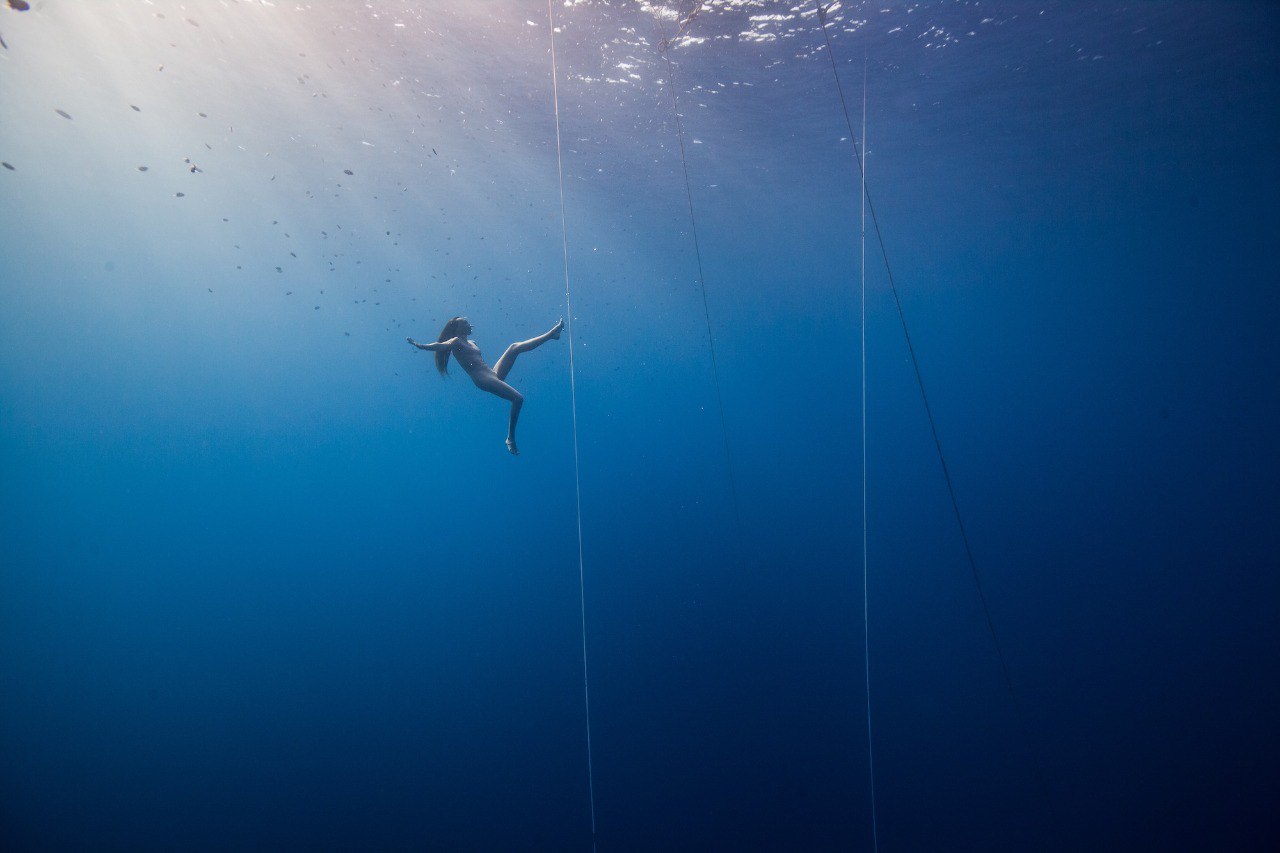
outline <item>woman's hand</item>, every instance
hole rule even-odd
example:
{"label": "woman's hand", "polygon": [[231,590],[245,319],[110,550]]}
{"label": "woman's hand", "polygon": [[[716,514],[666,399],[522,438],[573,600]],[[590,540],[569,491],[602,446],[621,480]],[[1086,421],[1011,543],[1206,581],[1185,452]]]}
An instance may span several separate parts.
{"label": "woman's hand", "polygon": [[455,337],[445,341],[435,342],[428,344],[421,344],[410,338],[406,338],[407,342],[421,350],[438,351],[446,350],[450,349],[458,342],[459,338]]}

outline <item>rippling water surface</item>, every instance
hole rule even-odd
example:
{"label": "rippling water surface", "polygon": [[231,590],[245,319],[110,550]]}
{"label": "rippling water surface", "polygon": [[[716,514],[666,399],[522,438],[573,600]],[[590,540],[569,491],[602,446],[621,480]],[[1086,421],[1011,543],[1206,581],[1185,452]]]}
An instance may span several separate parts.
{"label": "rippling water surface", "polygon": [[[576,405],[595,812],[600,850],[852,850],[872,847],[864,657],[869,650],[877,829],[883,850],[1266,849],[1277,840],[1275,719],[1280,710],[1277,289],[1280,16],[1270,3],[831,3],[825,38],[816,5],[764,2],[314,2],[48,0],[0,7],[0,839],[6,849],[590,849],[592,839],[586,751],[574,447]],[[403,338],[432,339],[452,315],[468,315],[487,358],[569,316],[573,333],[521,357],[509,380],[525,395],[518,458],[504,451],[505,404],[475,390],[456,366],[446,381]],[[859,173],[832,65],[858,136],[876,214],[866,258],[868,647],[863,645]],[[901,304],[1013,690],[1011,699],[964,550],[899,319]],[[561,149],[557,154],[548,11],[554,19]]]}

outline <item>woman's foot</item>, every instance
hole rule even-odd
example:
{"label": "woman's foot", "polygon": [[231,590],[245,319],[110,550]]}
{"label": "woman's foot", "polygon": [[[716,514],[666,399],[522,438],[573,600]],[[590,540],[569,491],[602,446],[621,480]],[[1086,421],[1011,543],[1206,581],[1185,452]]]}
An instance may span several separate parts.
{"label": "woman's foot", "polygon": [[564,325],[564,321],[562,317],[557,323],[547,334],[550,339],[559,339]]}
{"label": "woman's foot", "polygon": [[510,437],[508,437],[505,442],[508,450],[512,455],[520,455],[514,439]]}

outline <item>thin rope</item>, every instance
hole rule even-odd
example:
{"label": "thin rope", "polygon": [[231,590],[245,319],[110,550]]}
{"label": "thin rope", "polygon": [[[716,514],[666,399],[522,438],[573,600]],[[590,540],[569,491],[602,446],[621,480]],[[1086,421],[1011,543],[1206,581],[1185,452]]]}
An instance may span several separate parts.
{"label": "thin rope", "polygon": [[860,201],[860,319],[861,417],[862,469],[862,527],[864,647],[864,664],[869,778],[873,843],[873,850],[878,853],[878,835],[872,724],[871,669],[869,639],[868,546],[867,483],[867,383],[866,360],[866,212],[865,197],[867,144],[866,135],[866,63],[864,59],[862,114],[861,184],[862,194]]}
{"label": "thin rope", "polygon": [[576,374],[574,358],[573,313],[572,309],[567,238],[560,118],[558,99],[558,73],[555,46],[555,28],[551,0],[547,2],[551,49],[551,63],[560,211],[568,339],[571,400],[577,531],[581,629],[583,688],[588,779],[592,841],[592,851],[597,850],[597,833],[593,765],[591,739],[587,640],[585,606],[585,578],[577,412],[576,407]]}
{"label": "thin rope", "polygon": [[[936,423],[925,388],[918,359],[911,339],[869,187],[866,183],[862,157],[852,126],[827,28],[826,8],[821,0],[817,0],[816,4],[822,32],[850,137],[855,149],[855,158],[863,177],[863,196],[872,219],[888,280],[939,460],[950,501],[963,543],[963,547],[1005,683],[1011,698],[1019,724],[1028,743],[1030,739],[1025,714],[1014,686],[1006,656],[999,640],[959,506],[950,472],[942,448]],[[1031,756],[1037,782],[1056,828],[1061,825],[1037,758],[1032,751]]]}
{"label": "thin rope", "polygon": [[[659,20],[654,19],[660,38],[658,46],[667,68],[667,81],[672,101],[683,173],[700,289],[708,340],[726,463],[726,467],[736,528],[735,543],[740,543],[742,527],[734,464],[732,457],[718,366],[714,336],[711,321],[694,207],[682,124],[674,80],[674,67],[668,55],[669,44]],[[686,25],[697,13],[696,9],[685,22]]]}

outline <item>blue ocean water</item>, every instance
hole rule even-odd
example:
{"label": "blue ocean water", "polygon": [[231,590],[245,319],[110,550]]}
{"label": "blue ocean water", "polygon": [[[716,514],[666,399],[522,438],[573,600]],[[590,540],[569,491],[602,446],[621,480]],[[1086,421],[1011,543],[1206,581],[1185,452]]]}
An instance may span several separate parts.
{"label": "blue ocean water", "polygon": [[[877,833],[882,850],[1263,850],[1279,840],[1280,504],[1278,496],[1280,15],[1273,3],[833,3],[827,34],[858,131],[865,78],[867,175],[879,225],[1016,700],[1010,695],[969,568],[874,230],[866,258],[867,644],[863,641],[858,170],[814,5],[744,0],[670,4],[571,0],[554,4],[566,237],[562,244],[548,10],[537,3],[40,2],[0,12],[0,638],[0,842],[6,850],[588,850],[592,845],[580,633],[585,610],[595,811],[600,850],[868,850],[873,846],[864,661],[869,655]],[[509,379],[525,396],[518,458],[505,453],[506,406],[406,345],[466,314],[487,358],[569,316],[573,334],[521,357]],[[580,603],[572,396],[576,400],[583,568]],[[685,158],[659,42],[669,37]]]}

